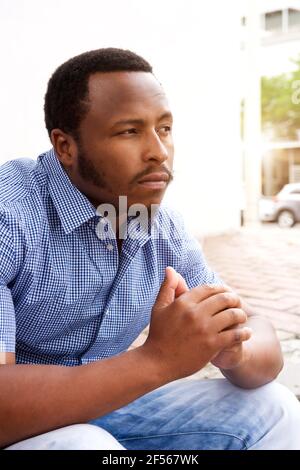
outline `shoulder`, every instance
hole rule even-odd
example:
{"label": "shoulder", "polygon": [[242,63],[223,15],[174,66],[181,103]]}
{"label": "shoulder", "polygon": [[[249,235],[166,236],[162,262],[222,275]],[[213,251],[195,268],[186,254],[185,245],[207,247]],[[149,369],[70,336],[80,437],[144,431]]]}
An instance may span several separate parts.
{"label": "shoulder", "polygon": [[47,180],[45,174],[42,170],[39,164],[39,160],[27,159],[18,159],[9,161],[0,167],[0,227],[2,235],[6,233],[13,237],[13,243],[15,247],[21,247],[31,238],[43,211],[42,198],[42,187]]}
{"label": "shoulder", "polygon": [[38,188],[40,181],[37,161],[33,159],[23,158],[21,159],[11,160],[0,166],[0,205],[8,207],[13,204],[24,199],[30,195],[34,190]]}

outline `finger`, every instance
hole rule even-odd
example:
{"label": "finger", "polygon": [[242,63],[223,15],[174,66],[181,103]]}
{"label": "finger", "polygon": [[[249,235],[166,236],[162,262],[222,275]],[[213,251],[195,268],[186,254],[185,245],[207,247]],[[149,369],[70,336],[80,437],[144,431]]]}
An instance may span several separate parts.
{"label": "finger", "polygon": [[175,298],[179,297],[180,295],[184,294],[184,293],[189,291],[189,289],[185,280],[177,271],[178,280],[178,284],[177,287],[175,291]]}
{"label": "finger", "polygon": [[240,299],[238,295],[232,292],[223,292],[211,295],[210,297],[197,304],[195,311],[199,310],[199,314],[203,314],[203,313],[207,316],[213,316],[227,309],[237,308],[241,308],[241,303]]}
{"label": "finger", "polygon": [[196,303],[202,302],[204,300],[209,298],[210,297],[219,293],[227,292],[231,292],[229,288],[222,285],[219,286],[215,285],[200,285],[202,286],[198,286],[183,294],[182,298]]}
{"label": "finger", "polygon": [[220,332],[225,329],[229,328],[242,323],[245,323],[247,319],[247,315],[244,311],[244,310],[237,308],[230,308],[225,310],[214,315],[212,320],[216,331]]}
{"label": "finger", "polygon": [[226,331],[222,331],[218,336],[218,340],[220,343],[220,348],[222,349],[227,348],[235,344],[241,343],[250,339],[252,335],[253,331],[250,327],[245,327],[241,328],[231,329]]}
{"label": "finger", "polygon": [[165,278],[162,284],[158,295],[155,304],[156,308],[163,308],[168,306],[174,301],[175,297],[175,292],[177,288],[178,284],[178,275],[176,271],[171,267],[167,267],[165,273]]}

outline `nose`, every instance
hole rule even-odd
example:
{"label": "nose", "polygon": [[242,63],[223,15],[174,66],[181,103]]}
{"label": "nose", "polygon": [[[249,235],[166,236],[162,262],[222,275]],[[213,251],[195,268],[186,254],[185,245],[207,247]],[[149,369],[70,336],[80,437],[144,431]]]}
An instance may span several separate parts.
{"label": "nose", "polygon": [[154,161],[160,164],[167,160],[171,155],[171,147],[169,142],[167,146],[163,141],[162,141],[158,133],[154,129],[154,131],[150,133],[146,136],[145,149],[143,156],[145,161]]}

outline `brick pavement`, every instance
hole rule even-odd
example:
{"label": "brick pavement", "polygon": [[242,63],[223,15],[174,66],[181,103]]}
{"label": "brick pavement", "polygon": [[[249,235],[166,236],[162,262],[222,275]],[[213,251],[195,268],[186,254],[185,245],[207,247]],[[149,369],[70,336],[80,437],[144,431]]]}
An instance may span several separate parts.
{"label": "brick pavement", "polygon": [[[285,359],[285,367],[279,376],[278,380],[285,384],[299,397],[300,393],[300,226],[285,230],[278,228],[274,223],[265,225],[241,229],[237,233],[204,238],[202,242],[202,247],[209,265],[220,274],[224,281],[238,292],[257,313],[269,319],[275,327],[281,343]],[[219,370],[209,366],[195,376],[213,377],[220,376]]]}
{"label": "brick pavement", "polygon": [[[209,265],[220,274],[224,281],[233,288],[252,306],[254,311],[271,320],[277,331],[285,357],[285,366],[278,379],[300,397],[300,226],[285,230],[279,228],[272,223],[267,225],[245,228],[235,233],[211,237],[202,238],[202,247]],[[211,364],[189,378],[203,378],[221,377],[220,371]],[[134,347],[145,341],[146,331],[133,343]]]}
{"label": "brick pavement", "polygon": [[285,337],[287,333],[291,333],[294,338],[300,337],[300,228],[282,230],[273,225],[263,227],[244,229],[234,234],[207,238],[202,241],[202,246],[207,260],[211,267],[252,306],[254,310],[270,319],[278,331],[280,337]]}

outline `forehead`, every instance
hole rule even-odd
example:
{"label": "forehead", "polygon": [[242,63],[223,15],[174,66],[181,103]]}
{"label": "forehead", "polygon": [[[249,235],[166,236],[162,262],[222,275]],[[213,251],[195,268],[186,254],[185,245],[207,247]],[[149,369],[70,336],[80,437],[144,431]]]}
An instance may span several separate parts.
{"label": "forehead", "polygon": [[110,122],[124,116],[146,114],[161,114],[169,109],[167,98],[162,87],[152,73],[140,72],[113,72],[111,73],[97,73],[92,75],[89,79],[89,110],[87,116],[88,119],[104,120]]}

